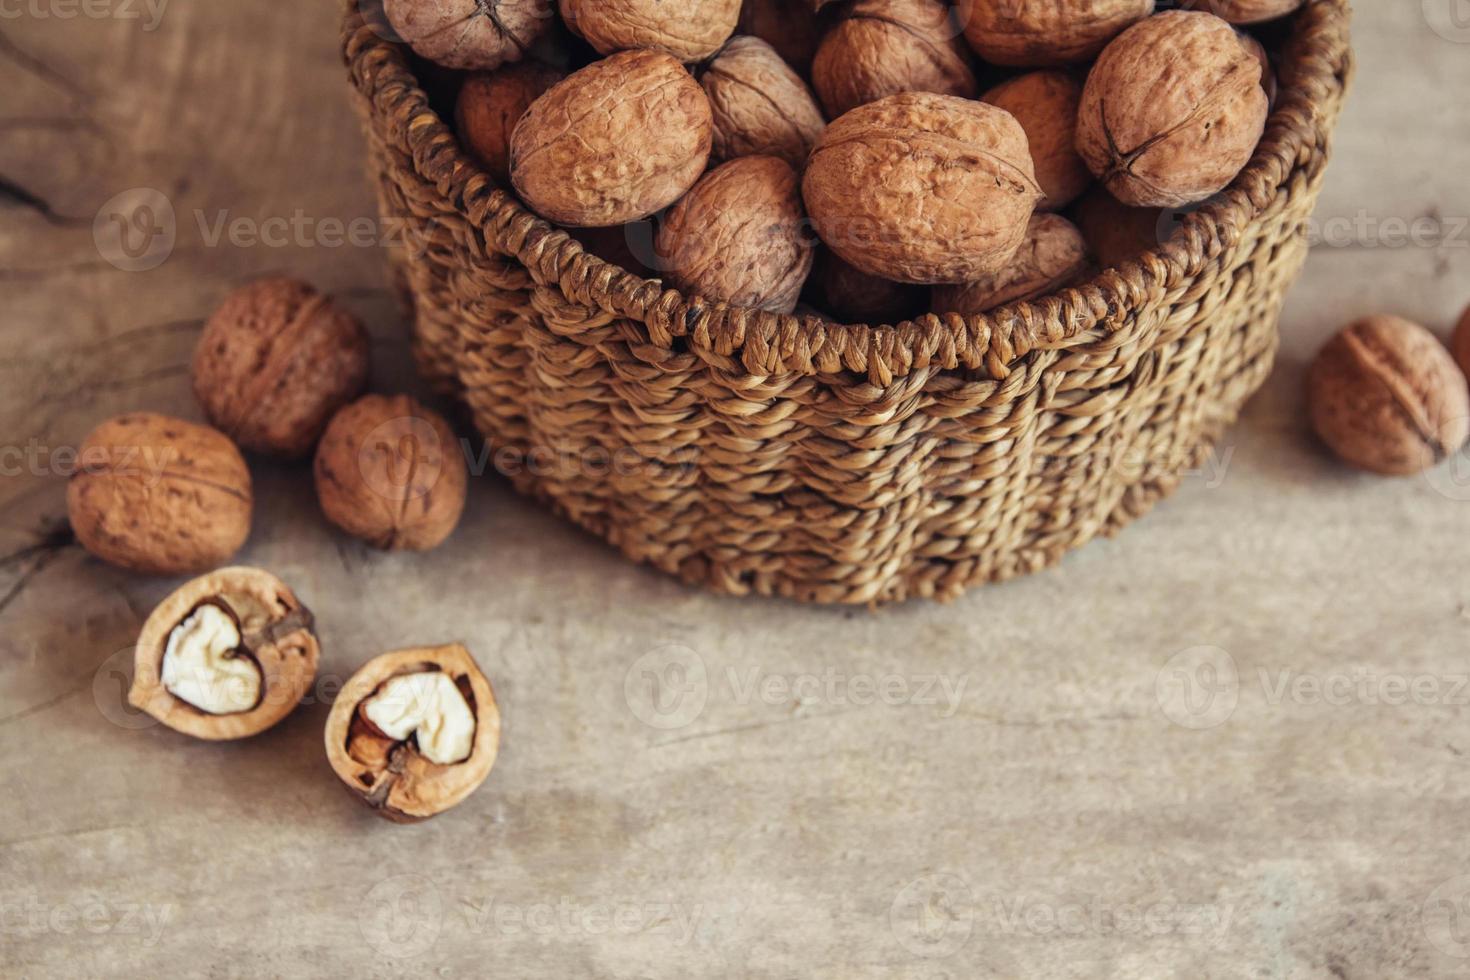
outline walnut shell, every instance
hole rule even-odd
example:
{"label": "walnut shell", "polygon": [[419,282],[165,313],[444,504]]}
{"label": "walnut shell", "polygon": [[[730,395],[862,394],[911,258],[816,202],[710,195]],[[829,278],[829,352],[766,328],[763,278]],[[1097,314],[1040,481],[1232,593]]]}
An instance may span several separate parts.
{"label": "walnut shell", "polygon": [[249,535],[253,502],[250,472],[238,449],[224,434],[208,427],[157,414],[139,413],[112,418],[95,429],[79,448],[78,467],[68,486],[68,509],[72,527],[80,543],[93,555],[117,566],[148,574],[175,575],[201,572],[225,562],[242,547]]}
{"label": "walnut shell", "polygon": [[[175,731],[205,740],[232,740],[252,736],[270,728],[289,715],[309,691],[316,675],[320,651],[311,611],[274,575],[259,569],[238,567],[221,569],[187,583],[164,600],[147,618],[136,646],[133,681],[127,698],[131,704]],[[247,658],[259,672],[261,691],[257,702],[251,710],[211,715],[172,693],[164,682],[164,658],[174,631],[206,604],[224,610],[238,628],[241,642],[234,656]]]}
{"label": "walnut shell", "polygon": [[310,454],[331,416],[361,392],[369,374],[369,338],[360,321],[307,284],[290,278],[260,280],[234,291],[207,322],[194,352],[192,371],[194,392],[209,421],[245,449],[285,458],[300,458]]}
{"label": "walnut shell", "polygon": [[1026,239],[1014,260],[1002,270],[966,284],[936,286],[933,291],[932,311],[936,313],[981,314],[1008,304],[1032,300],[1075,284],[1091,272],[1092,266],[1086,243],[1081,233],[1070,221],[1052,213],[1037,213],[1029,224]]}
{"label": "walnut shell", "polygon": [[[410,649],[381,655],[365,664],[349,679],[333,703],[324,731],[325,747],[330,764],[351,794],[383,817],[397,823],[415,823],[457,806],[480,786],[488,776],[498,756],[501,721],[492,686],[466,648],[461,643],[433,648]],[[449,764],[434,763],[420,751],[415,736],[399,742],[381,733],[361,714],[361,705],[394,677],[438,671],[448,674],[468,704],[476,722],[471,752],[465,761]]]}
{"label": "walnut shell", "polygon": [[561,71],[536,61],[527,60],[491,73],[477,73],[466,79],[459,93],[456,105],[456,129],[465,148],[500,185],[509,187],[511,133],[533,102],[564,77]]}
{"label": "walnut shell", "polygon": [[543,217],[573,227],[618,225],[644,218],[670,205],[690,189],[706,167],[712,144],[712,110],[702,88],[673,56],[651,51],[627,51],[605,58],[567,77],[535,101],[516,127],[511,139],[510,178],[520,196]]}
{"label": "walnut shell", "polygon": [[1077,146],[1088,166],[1120,201],[1136,206],[1179,207],[1199,202],[1227,187],[1249,161],[1263,133],[1269,109],[1259,63],[1228,24],[1211,14],[1176,11],[1160,14],[1129,29],[1105,49],[1086,81],[1078,121]]}
{"label": "walnut shell", "polygon": [[346,407],[333,418],[319,446],[314,469],[316,491],[325,517],[343,530],[383,550],[430,550],[445,541],[459,522],[466,498],[468,471],[459,442],[445,420],[410,397],[369,395]]}
{"label": "walnut shell", "polygon": [[1161,246],[1160,227],[1166,213],[1160,209],[1131,207],[1116,200],[1105,188],[1095,187],[1080,199],[1072,210],[1072,219],[1081,231],[1092,253],[1103,267],[1117,267]]}
{"label": "walnut shell", "polygon": [[1021,75],[986,92],[981,100],[1010,112],[1025,130],[1038,181],[1046,196],[1039,206],[1040,210],[1055,211],[1067,206],[1084,192],[1092,181],[1092,175],[1076,150],[1076,126],[1083,85],[1068,72],[1048,70]]}
{"label": "walnut shell", "polygon": [[1269,54],[1261,41],[1243,30],[1238,30],[1237,35],[1242,43],[1260,63],[1262,72],[1261,83],[1268,97],[1268,108],[1274,108],[1279,92],[1279,81]]}
{"label": "walnut shell", "polygon": [[984,60],[1000,66],[1049,67],[1089,61],[1124,30],[1153,14],[1156,0],[1048,0],[1044,2],[1019,2],[1015,0],[961,0],[960,13],[967,42]]}
{"label": "walnut shell", "polygon": [[803,4],[794,4],[787,0],[745,0],[737,26],[738,34],[757,37],[771,45],[786,62],[802,76],[809,74],[820,37],[815,12],[812,8]]}
{"label": "walnut shell", "polygon": [[669,213],[658,235],[658,251],[669,279],[683,290],[735,305],[789,314],[794,309],[813,263],[813,249],[803,236],[803,215],[797,172],[777,157],[754,156],[735,159],[710,171]]}
{"label": "walnut shell", "polygon": [[394,31],[421,56],[448,68],[466,70],[492,70],[505,63],[519,60],[528,48],[550,29],[555,20],[550,0],[383,0],[384,11]]}
{"label": "walnut shell", "polygon": [[744,156],[769,155],[781,157],[798,170],[804,168],[808,155],[827,125],[810,89],[769,44],[755,37],[740,36],[732,39],[709,65],[700,80],[710,102],[713,118],[713,161],[722,161]]}
{"label": "walnut shell", "polygon": [[1451,348],[1454,358],[1465,375],[1470,376],[1470,308],[1466,308],[1455,329],[1452,339]]}
{"label": "walnut shell", "polygon": [[675,4],[660,0],[558,0],[562,16],[567,27],[603,55],[630,49],[648,49],[665,52],[683,62],[700,61],[714,54],[734,32],[740,15],[741,0],[683,0]]}
{"label": "walnut shell", "polygon": [[832,122],[810,158],[803,185],[807,207],[819,236],[834,252],[860,270],[890,280],[914,283],[966,282],[1002,268],[1018,251],[1035,206],[1044,196],[1036,181],[1024,131],[1012,115],[993,106],[949,96],[906,92],[863,106]]}
{"label": "walnut shell", "polygon": [[1304,4],[1305,0],[1187,0],[1181,7],[1209,12],[1234,24],[1250,24],[1261,23],[1282,17],[1297,10]]}
{"label": "walnut shell", "polygon": [[1308,396],[1313,427],[1329,447],[1344,460],[1363,469],[1387,475],[1412,475],[1461,450],[1470,436],[1470,386],[1450,355],[1428,329],[1398,317],[1380,315],[1359,320],[1338,334],[1320,352],[1308,371]]}
{"label": "walnut shell", "polygon": [[957,34],[949,4],[935,0],[856,0],[823,38],[812,65],[812,83],[830,119],[857,107],[897,93],[918,91],[973,98],[978,87],[969,63],[969,56]]}
{"label": "walnut shell", "polygon": [[825,309],[844,323],[895,324],[908,320],[923,312],[927,296],[924,287],[890,281],[859,270],[825,248],[818,263],[816,276]]}

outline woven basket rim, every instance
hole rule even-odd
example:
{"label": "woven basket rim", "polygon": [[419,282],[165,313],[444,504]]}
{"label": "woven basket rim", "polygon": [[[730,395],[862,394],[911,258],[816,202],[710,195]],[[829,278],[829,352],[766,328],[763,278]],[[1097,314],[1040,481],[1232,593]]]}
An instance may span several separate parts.
{"label": "woven basket rim", "polygon": [[1279,94],[1262,140],[1248,165],[1228,188],[1185,217],[1168,242],[1073,287],[977,315],[929,314],[895,325],[839,324],[808,315],[775,313],[711,302],[628,272],[586,251],[572,235],[538,216],[492,179],[464,152],[450,126],[440,117],[382,16],[380,0],[344,0],[343,54],[360,93],[371,102],[386,101],[399,109],[385,113],[402,144],[411,148],[415,169],[497,248],[515,257],[543,284],[556,286],[576,301],[646,326],[650,342],[667,348],[676,337],[743,363],[751,374],[857,372],[882,385],[924,368],[985,370],[998,380],[1007,377],[1014,362],[1035,350],[1064,348],[1101,338],[1163,291],[1179,287],[1235,243],[1289,182],[1303,150],[1326,141],[1330,127],[1317,109],[1324,92],[1344,89],[1354,67],[1349,35],[1351,0],[1311,0],[1296,14],[1284,56],[1277,64]]}

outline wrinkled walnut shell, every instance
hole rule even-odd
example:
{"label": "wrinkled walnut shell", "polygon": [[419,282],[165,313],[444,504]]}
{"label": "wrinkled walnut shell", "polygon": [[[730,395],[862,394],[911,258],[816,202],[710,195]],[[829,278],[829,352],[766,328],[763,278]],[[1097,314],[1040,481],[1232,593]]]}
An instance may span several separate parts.
{"label": "wrinkled walnut shell", "polygon": [[[352,795],[385,818],[398,823],[413,823],[432,817],[459,804],[485,781],[498,755],[501,722],[492,687],[464,645],[454,644],[435,648],[412,649],[381,655],[361,667],[343,688],[333,704],[325,729],[325,747],[331,766]],[[377,731],[362,717],[360,706],[392,678],[433,670],[448,673],[468,702],[476,722],[472,752],[466,761],[445,765],[433,763],[419,752],[415,738],[397,742]]]}
{"label": "wrinkled walnut shell", "polygon": [[683,290],[735,305],[789,314],[794,309],[813,262],[813,246],[803,238],[803,214],[797,174],[789,164],[773,156],[751,156],[730,161],[709,172],[668,214],[658,236],[658,252],[669,279]]}
{"label": "wrinkled walnut shell", "polygon": [[825,248],[818,262],[816,276],[825,309],[842,323],[862,323],[876,325],[898,324],[923,312],[927,291],[921,286],[890,281],[859,270]]}
{"label": "wrinkled walnut shell", "polygon": [[966,282],[1003,267],[1017,252],[1042,191],[1037,184],[1024,130],[1012,115],[991,105],[927,93],[904,93],[859,107],[831,124],[809,160],[803,186],[807,207],[819,236],[833,251],[861,271],[898,282],[925,283]]}
{"label": "wrinkled walnut shell", "polygon": [[1470,436],[1470,387],[1450,354],[1428,329],[1398,317],[1378,315],[1359,320],[1334,337],[1318,355],[1308,371],[1308,394],[1313,428],[1338,456],[1359,468],[1387,475],[1412,475],[1461,450]]}
{"label": "wrinkled walnut shell", "polygon": [[1259,63],[1231,26],[1211,14],[1175,11],[1161,14],[1129,29],[1105,50],[1088,77],[1079,114],[1077,138],[1078,151],[1093,172],[1121,202],[1135,206],[1178,207],[1200,202],[1228,186],[1248,163],[1264,131],[1269,108]]}
{"label": "wrinkled walnut shell", "polygon": [[210,422],[245,449],[284,458],[299,458],[310,454],[332,414],[360,394],[369,374],[369,338],[361,323],[306,283],[280,277],[254,282],[233,292],[208,321],[196,347],[192,368],[194,393]]}
{"label": "wrinkled walnut shell", "polygon": [[1211,13],[1231,23],[1240,25],[1262,23],[1282,17],[1300,8],[1306,0],[1187,0],[1182,7]]}
{"label": "wrinkled walnut shell", "polygon": [[737,27],[738,34],[757,37],[771,45],[786,62],[802,76],[809,74],[820,37],[815,12],[811,7],[786,0],[745,0]]}
{"label": "wrinkled walnut shell", "polygon": [[233,443],[216,429],[157,414],[137,413],[110,419],[92,432],[79,449],[78,466],[68,485],[68,509],[72,527],[80,543],[92,554],[114,565],[148,574],[175,575],[201,572],[225,562],[242,547],[249,535],[253,502],[251,478],[245,461]]}
{"label": "wrinkled walnut shell", "polygon": [[933,290],[932,311],[936,313],[982,314],[1001,306],[1035,299],[1074,284],[1086,276],[1092,268],[1086,244],[1080,231],[1069,221],[1052,213],[1038,213],[1031,220],[1025,241],[1014,260],[1004,269],[967,284],[938,286]]}
{"label": "wrinkled walnut shell", "polygon": [[1154,14],[1155,0],[1008,0],[961,0],[960,11],[967,42],[985,60],[996,65],[1024,67],[1050,67],[1089,61],[1126,28]]}
{"label": "wrinkled walnut shell", "polygon": [[530,207],[553,222],[576,227],[604,227],[636,221],[667,207],[689,190],[704,171],[712,146],[712,117],[704,91],[677,60],[666,54],[649,51],[626,51],[597,62],[558,83],[533,103],[512,134],[510,165],[512,184]]}
{"label": "wrinkled walnut shell", "polygon": [[342,410],[330,423],[316,454],[314,471],[316,490],[324,514],[334,525],[382,550],[429,550],[441,544],[457,526],[466,500],[468,470],[459,442],[446,421],[408,396],[389,397],[369,395]]}
{"label": "wrinkled walnut shell", "polygon": [[[133,681],[128,696],[129,703],[176,731],[204,740],[231,740],[249,737],[269,729],[289,715],[309,691],[316,676],[320,650],[311,613],[285,584],[269,573],[255,568],[234,567],[221,569],[187,583],[162,602],[146,620],[136,646]],[[238,626],[242,642],[235,655],[249,658],[259,671],[262,683],[259,701],[250,711],[212,715],[175,696],[162,682],[163,660],[171,634],[203,605],[213,605],[225,611]]]}
{"label": "wrinkled walnut shell", "polygon": [[1035,72],[1019,76],[992,89],[982,96],[981,100],[1010,112],[1026,132],[1038,182],[1046,196],[1039,206],[1039,210],[1056,211],[1066,207],[1084,192],[1092,181],[1092,175],[1076,150],[1076,121],[1082,93],[1082,83],[1066,72],[1052,70]]}
{"label": "wrinkled walnut shell", "polygon": [[1095,186],[1080,199],[1071,211],[1072,219],[1082,233],[1092,253],[1104,268],[1116,267],[1137,258],[1161,245],[1160,228],[1166,212],[1159,209],[1130,207],[1118,201],[1103,187]]}
{"label": "wrinkled walnut shell", "polygon": [[558,0],[563,19],[571,31],[584,39],[602,55],[632,49],[648,49],[665,52],[683,62],[695,62],[713,55],[734,32],[740,15],[741,0],[681,0],[677,4],[659,0]]}
{"label": "wrinkled walnut shell", "polygon": [[558,70],[532,59],[489,73],[477,73],[465,80],[456,104],[456,129],[465,148],[502,187],[509,187],[511,136],[515,127],[534,101],[565,76]]}
{"label": "wrinkled walnut shell", "polygon": [[467,70],[492,70],[506,63],[519,60],[532,45],[551,28],[554,18],[550,0],[383,0],[384,11],[395,32],[422,57],[448,68]]}
{"label": "wrinkled walnut shell", "polygon": [[780,157],[798,171],[804,168],[808,155],[827,125],[811,91],[770,45],[755,37],[741,36],[732,39],[699,78],[711,105],[713,121],[713,161],[723,161],[745,156],[768,155]]}
{"label": "wrinkled walnut shell", "polygon": [[939,0],[857,0],[823,38],[812,65],[812,83],[829,117],[835,118],[859,106],[902,92],[929,92],[973,99],[978,87],[964,46],[957,36],[949,5]]}

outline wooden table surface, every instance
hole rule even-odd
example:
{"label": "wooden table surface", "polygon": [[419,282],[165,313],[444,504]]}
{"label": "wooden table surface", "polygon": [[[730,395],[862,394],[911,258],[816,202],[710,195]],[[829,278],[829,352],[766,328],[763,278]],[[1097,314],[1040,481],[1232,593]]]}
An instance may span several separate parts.
{"label": "wooden table surface", "polygon": [[[1331,977],[1361,979],[1470,976],[1470,684],[1470,465],[1447,465],[1428,478],[1388,481],[1357,475],[1329,460],[1304,430],[1302,366],[1333,329],[1360,314],[1389,309],[1447,332],[1470,295],[1470,12],[1462,0],[1364,0],[1357,15],[1361,68],[1319,214],[1321,239],[1285,314],[1281,363],[1210,466],[1142,523],[1045,573],[941,607],[921,602],[873,613],[709,597],[631,564],[487,478],[474,480],[465,525],[446,547],[430,555],[379,555],[323,526],[303,467],[256,465],[258,519],[243,560],[277,571],[320,615],[324,678],[340,680],[370,656],[394,647],[465,640],[493,680],[505,711],[504,752],[488,783],[459,810],[418,827],[392,827],[350,801],[327,766],[321,743],[326,696],[317,696],[271,733],[230,746],[191,742],[124,709],[120,696],[139,623],[176,582],[134,578],[64,542],[67,450],[105,416],[142,408],[196,417],[186,367],[202,319],[234,283],[288,270],[337,293],[369,323],[377,345],[376,388],[413,387],[402,322],[385,282],[385,246],[341,244],[342,229],[375,214],[337,48],[336,3],[25,0],[0,7],[0,474],[0,976],[188,976]],[[142,214],[128,249],[106,214]],[[171,250],[139,237],[172,221]]]}

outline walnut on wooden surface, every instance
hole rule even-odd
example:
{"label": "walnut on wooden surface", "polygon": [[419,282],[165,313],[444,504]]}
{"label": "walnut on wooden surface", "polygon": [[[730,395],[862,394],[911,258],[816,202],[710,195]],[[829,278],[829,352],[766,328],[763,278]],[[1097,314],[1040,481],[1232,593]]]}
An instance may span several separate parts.
{"label": "walnut on wooden surface", "polygon": [[384,0],[384,11],[392,27],[419,55],[444,67],[461,70],[492,70],[506,63],[516,61],[552,27],[554,20],[553,0]]}
{"label": "walnut on wooden surface", "polygon": [[750,155],[772,155],[782,158],[798,171],[804,168],[808,155],[827,125],[810,89],[769,44],[755,37],[741,36],[732,39],[699,78],[711,104],[713,123],[713,160],[717,162]]}
{"label": "walnut on wooden surface", "polygon": [[647,49],[665,52],[683,62],[699,61],[713,55],[734,32],[741,12],[741,0],[570,0],[558,0],[563,20],[568,27],[602,54],[633,49]]}
{"label": "walnut on wooden surface", "polygon": [[973,98],[978,88],[968,53],[958,35],[950,4],[936,0],[858,0],[841,12],[841,19],[826,32],[812,65],[812,83],[830,119],[861,105],[902,92],[927,92]]}
{"label": "walnut on wooden surface", "polygon": [[961,0],[959,11],[968,44],[986,61],[996,65],[1026,67],[1050,67],[1089,61],[1122,31],[1153,14],[1156,0],[1047,0],[1043,2],[1019,2],[1015,0]]}
{"label": "walnut on wooden surface", "polygon": [[1092,180],[1092,175],[1076,150],[1076,127],[1083,86],[1076,77],[1064,71],[1044,70],[1021,75],[985,92],[981,100],[1010,112],[1025,129],[1038,181],[1046,195],[1040,206],[1041,210],[1056,211],[1066,207],[1084,192]]}
{"label": "walnut on wooden surface", "polygon": [[456,105],[456,129],[465,148],[502,187],[509,187],[511,133],[533,102],[565,76],[559,70],[536,61],[527,60],[492,72],[474,74],[466,79],[459,93]]}

